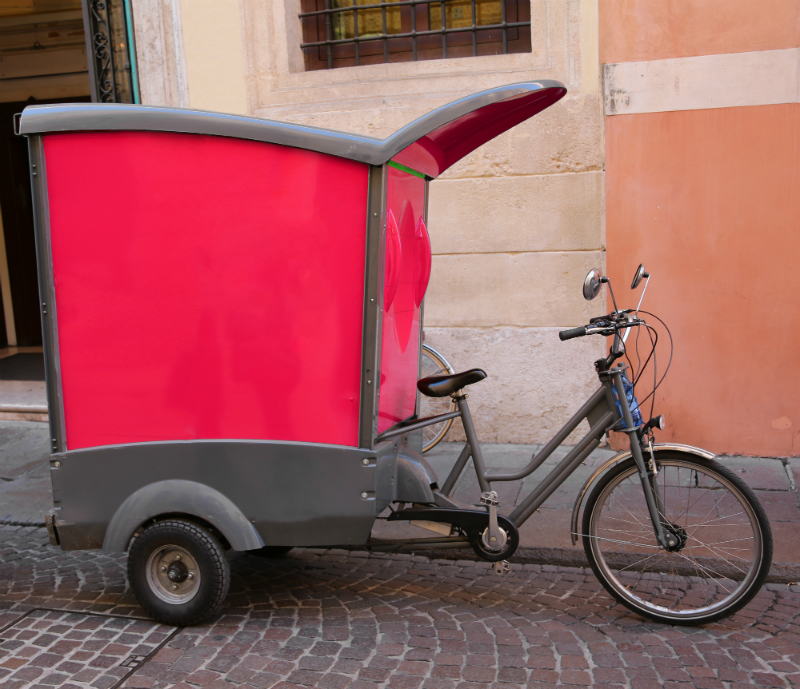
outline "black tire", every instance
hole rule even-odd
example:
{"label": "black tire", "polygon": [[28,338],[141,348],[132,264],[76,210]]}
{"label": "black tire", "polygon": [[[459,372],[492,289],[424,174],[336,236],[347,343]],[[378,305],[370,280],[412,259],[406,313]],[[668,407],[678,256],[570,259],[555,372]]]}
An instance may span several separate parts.
{"label": "black tire", "polygon": [[224,549],[208,531],[192,523],[181,520],[170,520],[150,525],[133,541],[128,556],[128,578],[138,602],[153,618],[165,624],[176,626],[188,626],[200,623],[219,609],[228,592],[230,581],[230,568]]}
{"label": "black tire", "polygon": [[771,531],[766,513],[750,487],[735,474],[717,462],[681,452],[664,450],[654,453],[659,471],[656,481],[663,499],[666,521],[680,542],[672,552],[658,546],[647,510],[637,469],[633,459],[624,460],[609,470],[596,485],[585,506],[582,527],[584,550],[594,573],[602,584],[617,601],[642,616],[661,623],[691,625],[705,624],[728,617],[750,602],[763,585],[771,566],[773,547]]}
{"label": "black tire", "polygon": [[260,558],[278,558],[284,556],[293,549],[293,546],[265,546],[259,549],[247,551],[248,554]]}

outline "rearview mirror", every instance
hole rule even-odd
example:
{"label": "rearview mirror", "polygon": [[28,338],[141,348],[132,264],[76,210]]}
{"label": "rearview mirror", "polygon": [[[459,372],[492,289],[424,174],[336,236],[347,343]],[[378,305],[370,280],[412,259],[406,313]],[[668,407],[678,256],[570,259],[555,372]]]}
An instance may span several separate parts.
{"label": "rearview mirror", "polygon": [[646,272],[643,264],[640,264],[638,267],[633,279],[631,286],[631,289],[635,289],[640,283],[642,279],[650,277],[650,275]]}
{"label": "rearview mirror", "polygon": [[600,291],[602,275],[598,269],[592,269],[586,276],[583,287],[583,295],[586,300],[589,301],[593,300]]}

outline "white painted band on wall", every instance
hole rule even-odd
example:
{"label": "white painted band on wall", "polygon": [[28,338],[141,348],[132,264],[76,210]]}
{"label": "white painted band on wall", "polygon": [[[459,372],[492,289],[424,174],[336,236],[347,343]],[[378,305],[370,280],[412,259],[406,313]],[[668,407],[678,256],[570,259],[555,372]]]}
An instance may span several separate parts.
{"label": "white painted band on wall", "polygon": [[604,64],[604,106],[606,115],[630,114],[779,104],[800,102],[800,47],[791,49],[726,54],[637,62]]}

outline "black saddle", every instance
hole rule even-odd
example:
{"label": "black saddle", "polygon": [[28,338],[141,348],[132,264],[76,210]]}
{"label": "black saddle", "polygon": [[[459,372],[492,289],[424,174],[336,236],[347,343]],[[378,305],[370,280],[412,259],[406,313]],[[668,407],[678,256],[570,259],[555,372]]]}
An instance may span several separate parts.
{"label": "black saddle", "polygon": [[476,383],[486,378],[487,374],[481,369],[472,369],[467,371],[450,375],[443,375],[433,376],[421,379],[417,383],[417,387],[420,392],[429,397],[442,397],[450,395],[468,385]]}

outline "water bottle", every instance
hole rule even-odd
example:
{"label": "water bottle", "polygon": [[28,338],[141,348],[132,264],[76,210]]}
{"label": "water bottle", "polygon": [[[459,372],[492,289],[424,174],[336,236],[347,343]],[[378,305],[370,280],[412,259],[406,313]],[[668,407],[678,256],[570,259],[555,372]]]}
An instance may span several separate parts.
{"label": "water bottle", "polygon": [[[620,374],[626,396],[633,420],[634,426],[639,426],[643,424],[642,416],[639,408],[639,404],[634,394],[634,388],[624,371]],[[622,418],[621,424],[622,428],[628,428],[622,415],[622,409],[619,400],[616,386],[612,386],[616,407],[619,414]]]}

